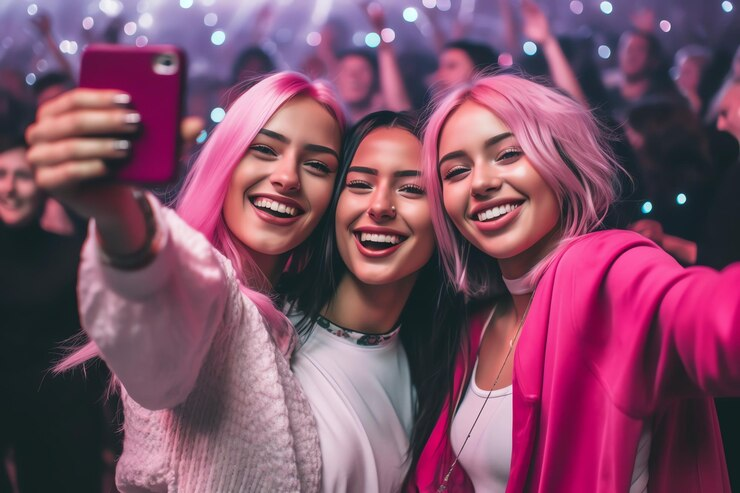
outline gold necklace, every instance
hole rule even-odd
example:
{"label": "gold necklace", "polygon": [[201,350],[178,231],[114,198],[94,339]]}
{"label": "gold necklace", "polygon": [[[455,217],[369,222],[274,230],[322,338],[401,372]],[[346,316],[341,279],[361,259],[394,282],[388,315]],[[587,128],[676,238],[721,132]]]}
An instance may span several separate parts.
{"label": "gold necklace", "polygon": [[[438,488],[436,493],[441,493],[447,490],[449,480],[459,460],[460,455],[464,449],[471,435],[473,430],[479,419],[493,391],[496,386],[513,350],[514,343],[518,337],[525,321],[534,297],[534,291],[533,291],[517,329],[509,344],[509,349],[501,366],[498,372],[491,388],[488,392],[476,417],[470,428],[466,437],[452,464],[444,477],[442,482]],[[475,374],[470,377],[475,379]]]}

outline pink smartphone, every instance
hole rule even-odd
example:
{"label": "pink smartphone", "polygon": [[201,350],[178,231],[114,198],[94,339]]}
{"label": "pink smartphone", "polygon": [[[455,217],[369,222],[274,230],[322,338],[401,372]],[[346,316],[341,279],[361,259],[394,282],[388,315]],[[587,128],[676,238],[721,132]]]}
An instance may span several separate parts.
{"label": "pink smartphone", "polygon": [[133,142],[131,155],[116,173],[115,178],[122,181],[148,185],[166,183],[175,179],[177,175],[180,145],[180,121],[182,113],[186,75],[186,58],[184,52],[175,46],[165,45],[141,47],[99,44],[87,46],[82,57],[80,80],[80,87],[107,89],[118,89],[131,95],[131,107],[141,115],[141,130]]}

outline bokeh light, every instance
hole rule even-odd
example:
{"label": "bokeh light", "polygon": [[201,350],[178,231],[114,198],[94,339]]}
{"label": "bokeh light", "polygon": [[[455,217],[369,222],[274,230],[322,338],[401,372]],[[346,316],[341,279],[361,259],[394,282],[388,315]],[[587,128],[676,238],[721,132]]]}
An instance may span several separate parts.
{"label": "bokeh light", "polygon": [[530,41],[528,41],[523,44],[523,50],[526,55],[531,56],[537,53],[537,46],[534,42]]}
{"label": "bokeh light", "polygon": [[226,39],[226,35],[224,31],[220,30],[217,30],[212,33],[211,37],[211,41],[214,45],[218,46],[223,45]]}
{"label": "bokeh light", "polygon": [[380,45],[381,39],[380,35],[374,32],[371,32],[366,35],[364,40],[366,45],[367,46],[371,48],[375,48]]}
{"label": "bokeh light", "polygon": [[410,22],[415,22],[418,18],[418,12],[415,8],[411,7],[407,7],[403,12],[403,17],[405,21]]}
{"label": "bokeh light", "polygon": [[584,7],[582,2],[578,0],[574,0],[572,1],[571,1],[569,6],[572,13],[579,15],[583,13]]}
{"label": "bokeh light", "polygon": [[611,14],[613,11],[613,6],[611,2],[607,1],[602,1],[600,4],[600,10],[605,14]]}

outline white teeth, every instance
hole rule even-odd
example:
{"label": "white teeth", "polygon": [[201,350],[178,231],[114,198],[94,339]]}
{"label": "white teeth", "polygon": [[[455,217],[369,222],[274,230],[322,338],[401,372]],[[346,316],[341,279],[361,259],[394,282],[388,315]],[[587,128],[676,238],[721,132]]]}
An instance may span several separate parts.
{"label": "white teeth", "polygon": [[487,210],[479,212],[477,215],[479,221],[484,221],[499,217],[508,213],[518,208],[519,204],[506,204],[501,206],[491,208]]}
{"label": "white teeth", "polygon": [[392,235],[374,234],[362,232],[360,235],[360,241],[370,241],[376,243],[388,243],[394,245],[400,243],[401,241],[400,237],[396,235]]}
{"label": "white teeth", "polygon": [[254,205],[260,208],[275,211],[293,216],[297,216],[297,209],[267,198],[259,198],[254,201]]}

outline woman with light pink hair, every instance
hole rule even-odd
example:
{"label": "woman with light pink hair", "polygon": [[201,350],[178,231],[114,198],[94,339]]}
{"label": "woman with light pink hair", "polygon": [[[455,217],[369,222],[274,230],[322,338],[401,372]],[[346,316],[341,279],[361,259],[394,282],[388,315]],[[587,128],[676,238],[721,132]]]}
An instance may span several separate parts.
{"label": "woman with light pink hair", "polygon": [[740,395],[740,263],[721,271],[695,267],[686,269],[650,241],[632,232],[602,230],[603,219],[618,195],[617,164],[604,145],[594,119],[581,105],[552,89],[512,75],[483,77],[447,95],[431,114],[424,137],[424,171],[439,248],[449,281],[468,298],[471,309],[470,323],[457,331],[451,357],[434,362],[438,370],[428,376],[440,384],[437,401],[420,411],[409,488],[414,491],[599,492],[730,492],[712,395]]}
{"label": "woman with light pink hair", "polygon": [[164,208],[154,197],[129,186],[96,179],[109,174],[106,160],[127,157],[141,117],[130,106],[130,96],[117,91],[78,89],[44,104],[27,135],[37,184],[82,215],[93,219],[80,266],[79,301],[82,324],[91,342],[60,364],[60,371],[99,355],[115,374],[124,406],[124,451],[117,466],[117,486],[123,491],[319,491],[321,471],[319,440],[310,405],[288,364],[295,340],[294,329],[273,303],[274,287],[283,272],[301,268],[317,239],[314,232],[324,219],[336,182],[344,117],[333,91],[296,73],[279,73],[263,79],[236,100],[204,146],[173,209]]}

